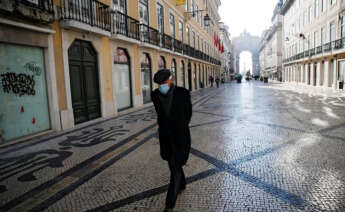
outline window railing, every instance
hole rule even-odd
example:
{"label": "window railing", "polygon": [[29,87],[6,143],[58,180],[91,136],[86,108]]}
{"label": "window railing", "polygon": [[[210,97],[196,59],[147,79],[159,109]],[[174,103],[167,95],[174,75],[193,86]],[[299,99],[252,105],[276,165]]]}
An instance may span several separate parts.
{"label": "window railing", "polygon": [[345,36],[344,38],[333,41],[317,47],[318,48],[313,48],[305,51],[305,52],[292,56],[283,60],[284,63],[293,61],[299,59],[313,56],[319,54],[329,52],[333,50],[337,50],[345,47]]}
{"label": "window railing", "polygon": [[141,41],[151,44],[159,46],[160,44],[160,36],[159,31],[145,24],[140,24],[140,33]]}
{"label": "window railing", "polygon": [[323,47],[324,52],[328,52],[331,51],[331,42],[324,44]]}
{"label": "window railing", "polygon": [[162,42],[163,48],[165,48],[171,50],[172,50],[173,44],[173,38],[170,36],[166,34],[163,34],[162,36],[163,40],[163,44]]}
{"label": "window railing", "polygon": [[54,13],[53,0],[38,0],[37,3],[32,3],[28,1],[24,0],[15,0],[16,5],[20,4],[19,3],[27,6],[33,8],[41,10],[42,12],[46,12],[52,14]]}
{"label": "window railing", "polygon": [[109,12],[109,6],[95,0],[82,0],[84,1],[76,0],[60,0],[61,12],[60,19],[65,20],[73,20],[93,26],[100,28],[107,31],[111,31],[111,16]]}
{"label": "window railing", "polygon": [[176,39],[174,39],[174,50],[179,53],[182,53],[183,51],[184,46],[183,46],[182,42]]}
{"label": "window railing", "polygon": [[118,12],[113,13],[112,16],[113,23],[112,26],[112,33],[117,34],[123,35],[128,37],[131,38],[138,40],[140,39],[139,27],[140,27],[139,21],[122,13],[117,11]]}
{"label": "window railing", "polygon": [[317,54],[318,54],[322,53],[323,47],[322,46],[318,46],[317,49]]}
{"label": "window railing", "polygon": [[344,47],[344,41],[345,41],[343,37],[342,39],[336,40],[335,43],[335,47],[333,48],[337,49],[340,49]]}

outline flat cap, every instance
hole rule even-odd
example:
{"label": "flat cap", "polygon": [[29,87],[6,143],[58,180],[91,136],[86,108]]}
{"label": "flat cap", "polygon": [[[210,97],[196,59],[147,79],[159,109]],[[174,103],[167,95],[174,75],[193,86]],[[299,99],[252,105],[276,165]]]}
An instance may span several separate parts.
{"label": "flat cap", "polygon": [[168,80],[171,75],[171,74],[170,70],[166,69],[163,69],[159,70],[156,74],[155,72],[154,78],[155,79],[153,79],[155,83],[160,84],[166,81],[167,80]]}

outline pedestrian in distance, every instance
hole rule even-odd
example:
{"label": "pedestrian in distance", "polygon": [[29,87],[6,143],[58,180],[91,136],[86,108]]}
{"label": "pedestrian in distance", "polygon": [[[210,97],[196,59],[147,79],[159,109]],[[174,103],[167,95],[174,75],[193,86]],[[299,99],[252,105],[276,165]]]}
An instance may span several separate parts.
{"label": "pedestrian in distance", "polygon": [[163,160],[167,161],[170,169],[170,182],[166,198],[165,207],[165,211],[172,211],[176,202],[178,194],[186,188],[186,181],[183,168],[187,161],[189,156],[191,145],[191,139],[189,125],[192,115],[192,108],[190,92],[187,89],[180,87],[174,85],[174,81],[169,69],[164,69],[158,71],[154,76],[154,82],[160,86],[151,93],[152,100],[157,114],[158,129],[160,148],[160,154]]}
{"label": "pedestrian in distance", "polygon": [[211,87],[213,87],[214,78],[211,76],[209,76],[209,80],[211,84]]}
{"label": "pedestrian in distance", "polygon": [[215,81],[216,81],[217,88],[219,88],[219,86],[220,80],[218,76],[217,76]]}

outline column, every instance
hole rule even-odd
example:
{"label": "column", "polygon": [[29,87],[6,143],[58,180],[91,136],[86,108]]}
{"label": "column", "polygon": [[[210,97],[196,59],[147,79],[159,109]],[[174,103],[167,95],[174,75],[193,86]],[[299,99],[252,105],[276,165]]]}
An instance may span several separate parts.
{"label": "column", "polygon": [[303,75],[304,71],[304,65],[302,64],[300,65],[301,69],[300,78],[301,78],[300,82],[303,83],[304,81],[304,73]]}
{"label": "column", "polygon": [[337,84],[338,85],[337,73],[337,69],[338,63],[335,58],[333,61],[333,83],[332,87],[335,89],[339,89],[338,88]]}
{"label": "column", "polygon": [[323,70],[324,75],[326,78],[324,80],[324,85],[322,86],[326,87],[330,87],[331,86],[330,77],[330,72],[329,67],[330,69],[329,65],[330,66],[329,60],[325,60],[324,62],[324,66],[323,66],[325,70]]}
{"label": "column", "polygon": [[311,80],[310,78],[310,83],[313,87],[314,85],[314,63],[311,63],[310,66],[310,74],[311,72],[310,76]]}
{"label": "column", "polygon": [[304,65],[305,69],[304,68],[305,71],[304,73],[305,77],[304,75],[305,82],[304,80],[305,84],[308,84],[308,70],[309,66],[308,63]]}
{"label": "column", "polygon": [[321,66],[321,62],[317,62],[316,67],[316,86],[321,86],[322,84],[322,73]]}
{"label": "column", "polygon": [[295,64],[292,68],[293,78],[293,82],[296,83],[297,81],[296,75],[297,69],[296,71],[296,66]]}

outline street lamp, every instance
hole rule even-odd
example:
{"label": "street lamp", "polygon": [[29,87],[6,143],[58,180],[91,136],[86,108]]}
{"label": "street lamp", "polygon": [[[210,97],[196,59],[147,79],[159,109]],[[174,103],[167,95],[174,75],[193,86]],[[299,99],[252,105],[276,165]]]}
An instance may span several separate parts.
{"label": "street lamp", "polygon": [[206,27],[210,26],[210,18],[208,14],[207,13],[204,17],[204,23]]}
{"label": "street lamp", "polygon": [[[211,19],[209,15],[207,14],[205,15],[203,21],[204,19],[204,24],[206,27],[210,26],[210,23]],[[194,10],[192,11],[184,12],[187,14],[192,14],[192,16],[193,18],[196,14],[197,16],[199,12],[203,12],[207,10]]]}

